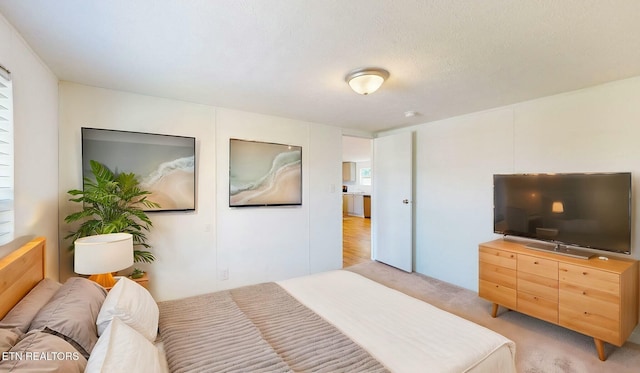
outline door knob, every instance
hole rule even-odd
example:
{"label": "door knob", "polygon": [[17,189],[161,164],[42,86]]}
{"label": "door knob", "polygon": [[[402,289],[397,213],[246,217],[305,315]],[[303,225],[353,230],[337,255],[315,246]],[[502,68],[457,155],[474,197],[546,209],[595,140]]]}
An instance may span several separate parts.
{"label": "door knob", "polygon": [[409,200],[407,199],[405,199],[401,202],[404,204],[409,204]]}

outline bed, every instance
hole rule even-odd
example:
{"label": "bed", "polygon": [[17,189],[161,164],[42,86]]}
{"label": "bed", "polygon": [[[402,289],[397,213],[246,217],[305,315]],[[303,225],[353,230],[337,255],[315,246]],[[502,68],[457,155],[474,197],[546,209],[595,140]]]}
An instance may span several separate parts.
{"label": "bed", "polygon": [[[87,304],[84,308],[98,309],[93,322],[97,341],[85,342],[89,355],[76,359],[83,363],[61,371],[112,371],[123,369],[142,371],[200,372],[204,371],[273,372],[315,371],[408,372],[422,371],[443,372],[515,372],[515,344],[501,335],[349,271],[338,270],[281,281],[249,286],[165,302],[155,303],[145,289],[131,281],[121,280],[109,294],[105,294],[100,304]],[[4,315],[43,280],[44,239],[38,238],[0,261],[0,315]],[[99,292],[87,279],[70,281],[77,287],[92,292],[99,299]],[[68,334],[53,330],[56,344]],[[24,335],[43,335],[42,331],[32,330]],[[63,290],[57,289],[52,299],[56,299]],[[34,320],[43,319],[41,309]]]}

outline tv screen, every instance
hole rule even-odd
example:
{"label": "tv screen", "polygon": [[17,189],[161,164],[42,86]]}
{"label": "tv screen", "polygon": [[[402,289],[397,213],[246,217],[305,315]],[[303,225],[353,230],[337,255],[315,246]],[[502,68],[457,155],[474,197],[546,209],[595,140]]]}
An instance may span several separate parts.
{"label": "tv screen", "polygon": [[90,159],[101,163],[114,173],[134,173],[138,178],[141,188],[151,192],[147,199],[160,204],[159,208],[146,211],[176,211],[195,210],[195,137],[190,137],[101,129],[82,127],[82,163],[83,177],[93,179],[90,164]]}
{"label": "tv screen", "polygon": [[517,236],[563,244],[629,254],[631,245],[631,173],[602,173],[600,174],[528,174],[494,175],[494,232],[499,234]]}

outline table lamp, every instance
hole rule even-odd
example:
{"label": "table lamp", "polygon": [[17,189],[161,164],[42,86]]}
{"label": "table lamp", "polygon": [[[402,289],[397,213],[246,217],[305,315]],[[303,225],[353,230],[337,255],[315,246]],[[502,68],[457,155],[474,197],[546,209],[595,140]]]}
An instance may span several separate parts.
{"label": "table lamp", "polygon": [[133,235],[126,233],[112,233],[82,237],[74,242],[74,271],[79,274],[90,275],[89,279],[94,281],[106,288],[113,287],[116,281],[111,273],[124,269],[133,265]]}
{"label": "table lamp", "polygon": [[564,209],[563,202],[559,201],[554,201],[552,204],[552,212],[555,213],[563,213],[564,211]]}

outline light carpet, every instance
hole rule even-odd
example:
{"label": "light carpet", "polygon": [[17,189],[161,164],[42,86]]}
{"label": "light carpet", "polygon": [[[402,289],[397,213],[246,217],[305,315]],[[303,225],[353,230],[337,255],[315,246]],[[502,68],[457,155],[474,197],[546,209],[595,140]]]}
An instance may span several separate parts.
{"label": "light carpet", "polygon": [[621,347],[605,344],[607,360],[603,362],[599,360],[592,338],[547,322],[536,319],[517,312],[507,311],[501,307],[497,318],[491,318],[491,303],[478,297],[478,293],[416,273],[407,273],[384,264],[372,261],[345,268],[372,279],[389,287],[400,291],[502,334],[516,343],[516,364],[518,372],[527,373],[601,373],[605,372],[620,373],[640,373],[640,345],[628,342]]}

